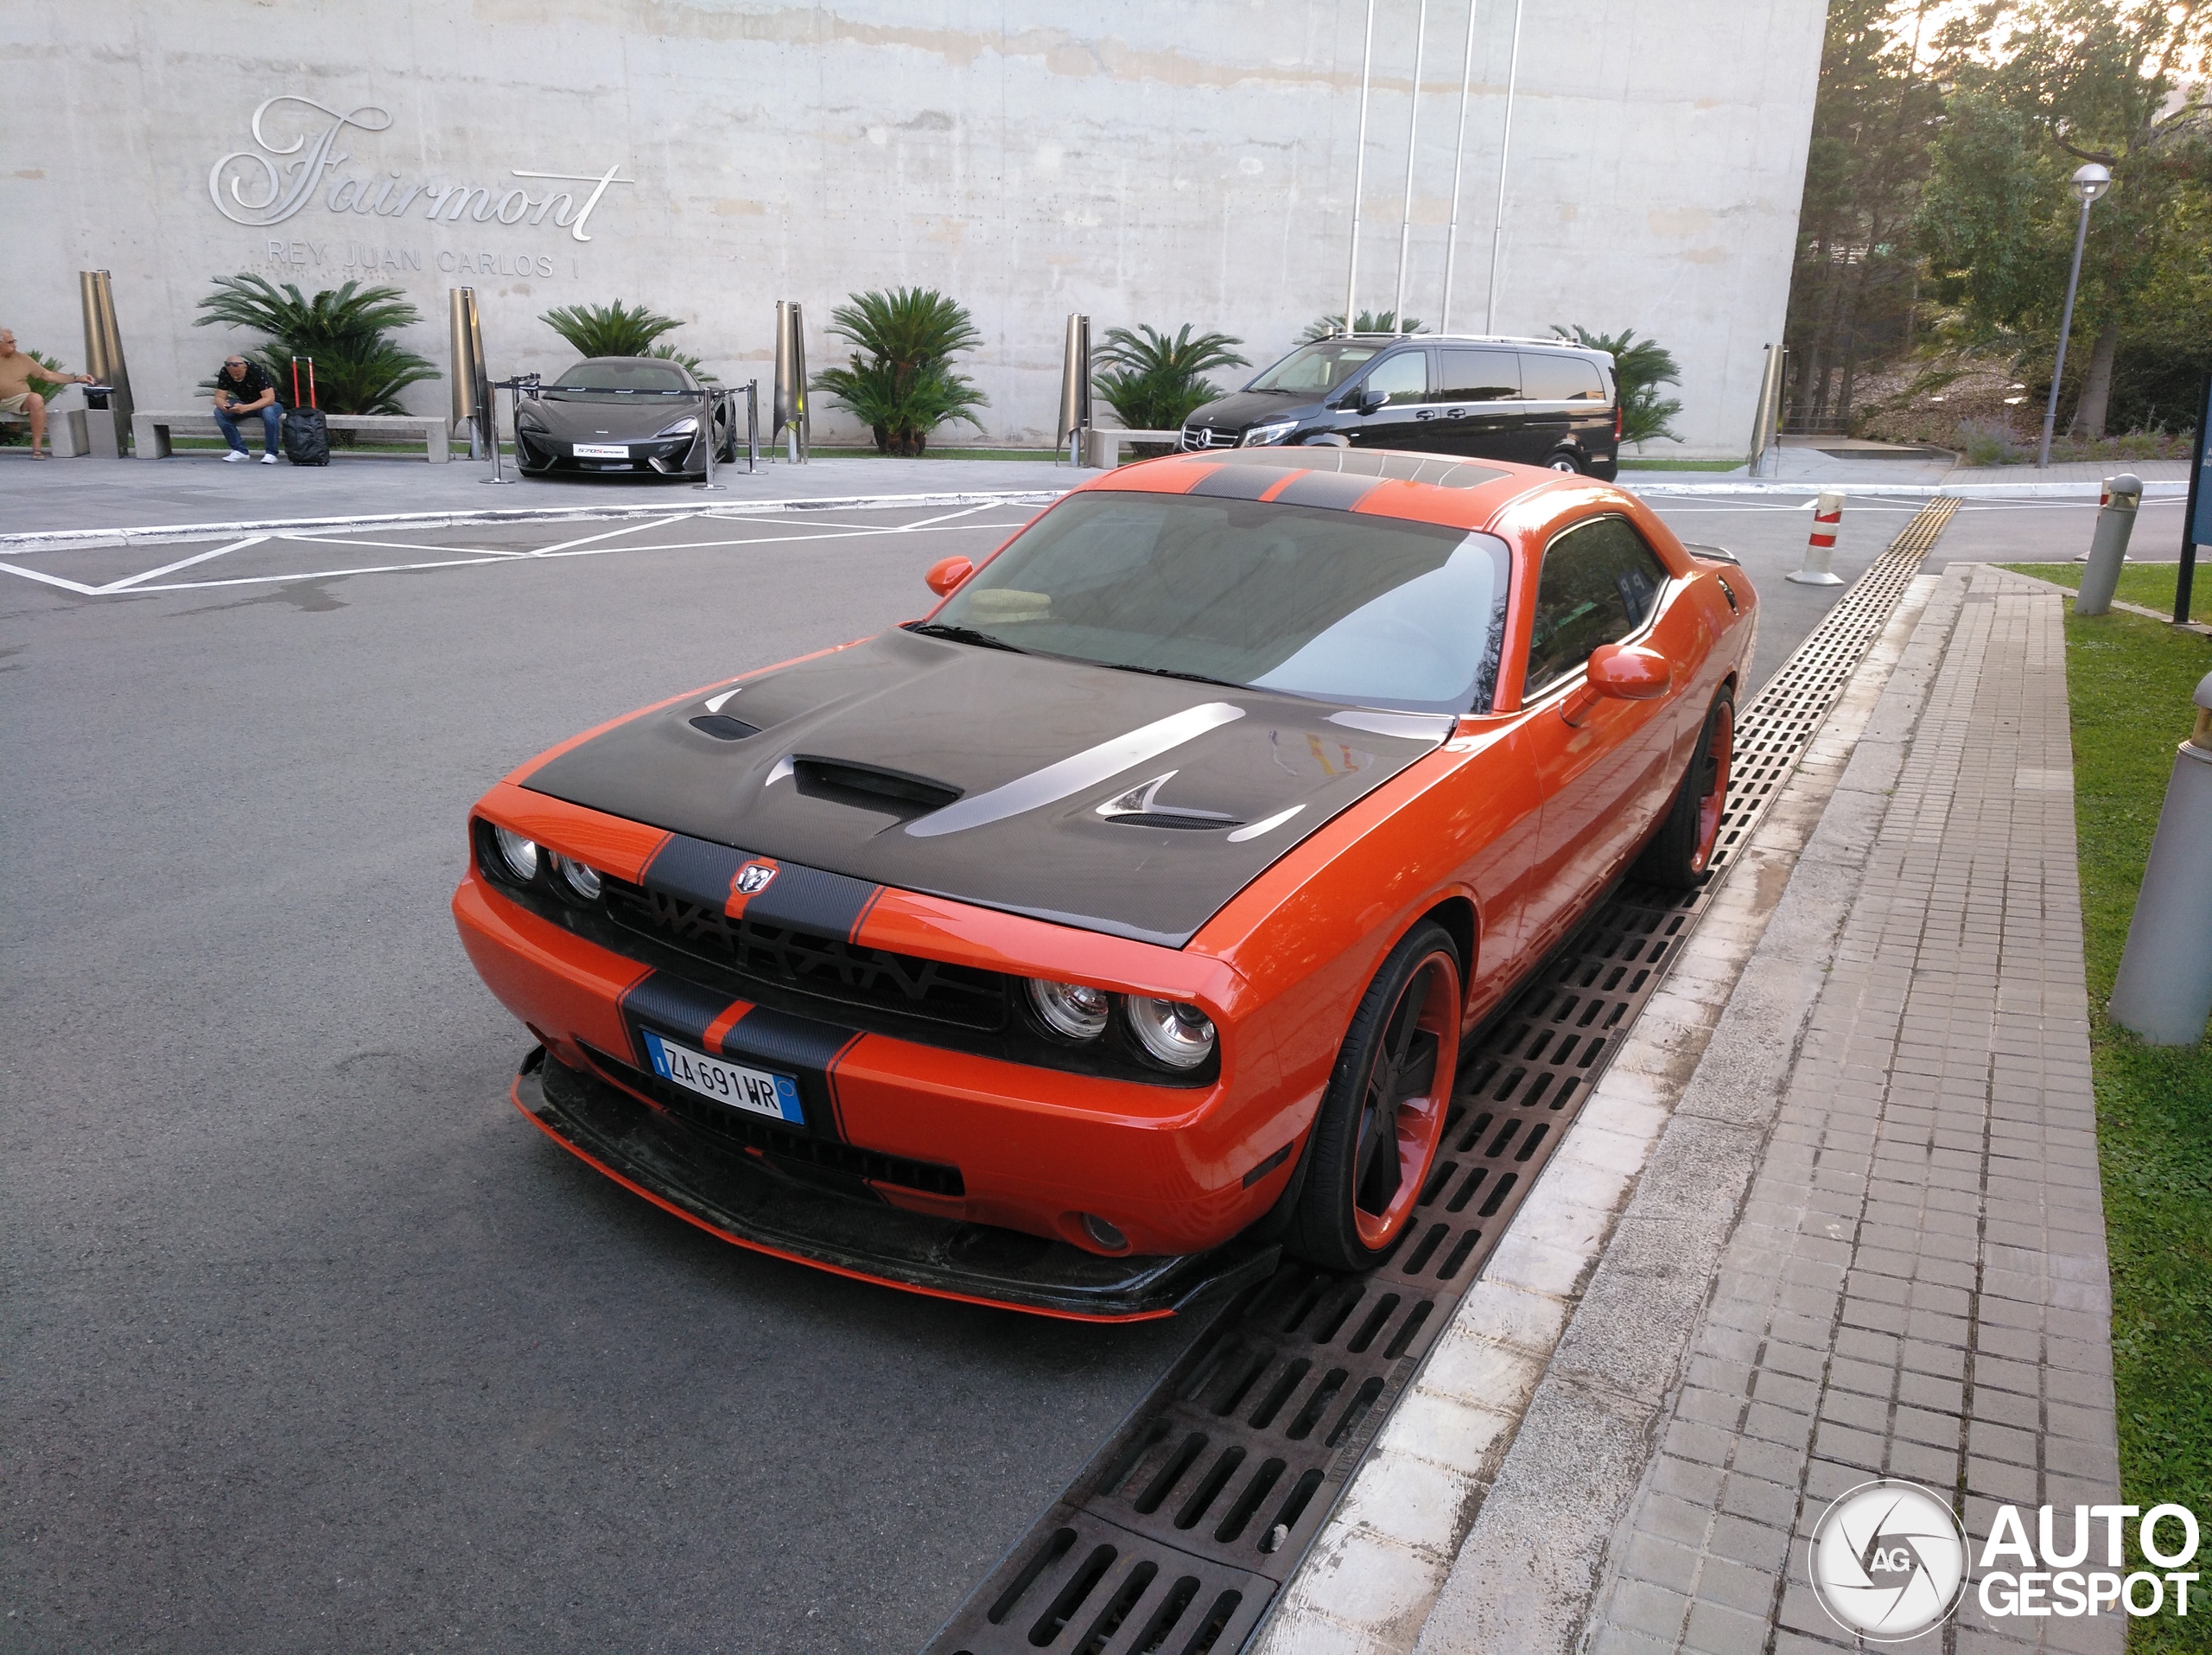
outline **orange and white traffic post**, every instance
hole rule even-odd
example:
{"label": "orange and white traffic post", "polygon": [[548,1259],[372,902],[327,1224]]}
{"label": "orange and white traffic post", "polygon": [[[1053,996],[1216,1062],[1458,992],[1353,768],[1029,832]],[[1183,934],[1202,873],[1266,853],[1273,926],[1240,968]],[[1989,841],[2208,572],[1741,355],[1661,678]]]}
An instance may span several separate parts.
{"label": "orange and white traffic post", "polygon": [[1815,519],[1802,567],[1787,576],[1791,582],[1827,586],[1845,583],[1831,569],[1845,496],[1839,490],[1824,490],[1820,493],[1815,509]]}

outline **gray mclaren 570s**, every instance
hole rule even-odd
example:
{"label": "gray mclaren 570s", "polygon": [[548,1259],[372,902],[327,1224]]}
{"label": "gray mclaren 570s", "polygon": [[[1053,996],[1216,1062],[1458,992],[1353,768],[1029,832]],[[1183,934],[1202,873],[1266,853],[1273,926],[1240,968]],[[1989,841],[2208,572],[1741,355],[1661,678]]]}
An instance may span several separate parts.
{"label": "gray mclaren 570s", "polygon": [[677,477],[704,475],[708,463],[707,427],[711,423],[719,461],[734,459],[734,434],[728,405],[681,364],[660,358],[588,358],[519,400],[515,419],[518,468],[525,476],[599,474]]}

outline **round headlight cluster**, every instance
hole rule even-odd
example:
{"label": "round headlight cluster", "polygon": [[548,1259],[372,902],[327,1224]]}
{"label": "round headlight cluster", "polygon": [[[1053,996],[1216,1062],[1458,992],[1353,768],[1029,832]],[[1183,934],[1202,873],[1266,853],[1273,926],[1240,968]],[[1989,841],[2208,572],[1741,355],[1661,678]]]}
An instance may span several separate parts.
{"label": "round headlight cluster", "polygon": [[540,849],[536,843],[503,826],[493,828],[493,838],[497,853],[509,875],[519,882],[528,882],[536,877],[540,861]]}
{"label": "round headlight cluster", "polygon": [[586,902],[595,901],[602,893],[602,881],[600,873],[588,865],[555,852],[551,859],[556,876],[575,896]]}
{"label": "round headlight cluster", "polygon": [[1148,1056],[1166,1067],[1183,1072],[1196,1068],[1214,1051],[1217,1037],[1214,1025],[1199,1009],[1190,1004],[1145,996],[1116,996],[1093,986],[1029,978],[1027,986],[1030,1004],[1039,1022],[1050,1032],[1064,1039],[1087,1044],[1106,1034],[1115,999],[1121,999],[1132,1035]]}
{"label": "round headlight cluster", "polygon": [[1106,991],[1090,986],[1031,978],[1027,984],[1030,1001],[1040,1022],[1051,1031],[1071,1040],[1089,1041],[1105,1033],[1110,1015],[1110,997]]}
{"label": "round headlight cluster", "polygon": [[1132,996],[1126,1000],[1128,1020],[1139,1042],[1148,1054],[1173,1069],[1187,1070],[1198,1066],[1214,1048],[1217,1034],[1212,1023],[1197,1007],[1161,998]]}

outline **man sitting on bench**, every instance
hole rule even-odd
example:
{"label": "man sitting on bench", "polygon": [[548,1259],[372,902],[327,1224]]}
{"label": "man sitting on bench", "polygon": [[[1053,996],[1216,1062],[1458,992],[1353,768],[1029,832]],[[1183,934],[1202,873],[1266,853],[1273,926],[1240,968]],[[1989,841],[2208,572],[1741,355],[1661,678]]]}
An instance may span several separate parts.
{"label": "man sitting on bench", "polygon": [[277,462],[282,415],[274,384],[259,366],[235,353],[227,358],[219,376],[213,399],[214,417],[232,450],[225,457],[226,462],[247,461],[251,457],[238,423],[245,416],[257,414],[266,436],[263,464],[273,465]]}
{"label": "man sitting on bench", "polygon": [[93,384],[92,376],[68,373],[44,367],[28,353],[17,351],[15,335],[9,329],[0,328],[0,411],[25,416],[30,426],[32,458],[44,460],[50,455],[41,448],[45,440],[47,406],[44,398],[31,386],[34,379],[70,384]]}

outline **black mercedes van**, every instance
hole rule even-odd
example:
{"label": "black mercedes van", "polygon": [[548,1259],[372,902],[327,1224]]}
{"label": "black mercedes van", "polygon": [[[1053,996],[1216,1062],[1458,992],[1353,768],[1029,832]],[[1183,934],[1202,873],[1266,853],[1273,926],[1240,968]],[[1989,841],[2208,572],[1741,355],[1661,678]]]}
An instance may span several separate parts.
{"label": "black mercedes van", "polygon": [[1222,447],[1328,442],[1510,461],[1611,479],[1617,473],[1620,423],[1611,355],[1562,341],[1464,336],[1351,334],[1305,344],[1256,376],[1243,390],[1196,409],[1182,430],[1181,446],[1185,451]]}

